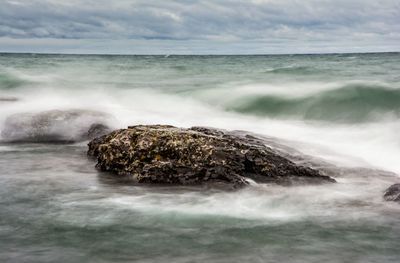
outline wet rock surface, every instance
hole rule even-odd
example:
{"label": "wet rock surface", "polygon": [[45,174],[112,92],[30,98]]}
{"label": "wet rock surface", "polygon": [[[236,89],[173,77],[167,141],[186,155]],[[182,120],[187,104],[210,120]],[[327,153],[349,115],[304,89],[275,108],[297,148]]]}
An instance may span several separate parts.
{"label": "wet rock surface", "polygon": [[0,96],[0,103],[3,102],[15,102],[19,100],[17,97],[4,96]]}
{"label": "wet rock surface", "polygon": [[384,199],[387,201],[393,201],[400,202],[400,183],[390,186],[385,192],[384,195]]}
{"label": "wet rock surface", "polygon": [[250,179],[260,183],[274,183],[282,185],[305,184],[315,184],[335,182],[332,178],[323,175],[316,170],[298,165],[274,152],[271,148],[264,145],[261,140],[253,136],[239,136],[232,133],[211,128],[197,127],[186,129],[163,125],[150,125],[144,126],[140,125],[118,130],[94,139],[89,144],[88,156],[97,157],[97,167],[103,171],[108,171],[118,175],[131,177],[137,183],[162,184],[189,185],[211,184],[211,186],[222,185],[237,188],[247,185]]}
{"label": "wet rock surface", "polygon": [[3,129],[1,133],[2,140],[6,142],[60,143],[76,142],[80,141],[89,140],[107,133],[111,131],[108,124],[111,119],[111,116],[102,112],[86,110],[51,110],[37,113],[20,113],[9,116],[5,121]]}

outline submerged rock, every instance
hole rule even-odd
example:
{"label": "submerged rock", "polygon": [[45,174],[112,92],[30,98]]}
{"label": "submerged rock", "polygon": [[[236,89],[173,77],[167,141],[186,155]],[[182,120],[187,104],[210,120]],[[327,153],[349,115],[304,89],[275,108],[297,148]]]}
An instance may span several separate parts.
{"label": "submerged rock", "polygon": [[8,97],[0,96],[0,102],[15,102],[19,100],[18,98],[14,97]]}
{"label": "submerged rock", "polygon": [[335,182],[332,178],[323,175],[313,169],[297,165],[291,161],[279,155],[252,136],[239,136],[215,129],[196,127],[185,129],[162,125],[151,125],[145,126],[139,125],[117,130],[101,137],[96,138],[89,143],[88,155],[97,157],[97,167],[104,171],[109,171],[119,175],[126,175],[132,177],[137,183],[147,183],[189,185],[207,184],[216,185],[226,185],[236,188],[247,185],[249,179],[262,183],[275,183],[283,185],[302,184],[313,184]]}
{"label": "submerged rock", "polygon": [[2,139],[8,142],[67,142],[74,142],[88,140],[105,134],[111,131],[108,124],[111,118],[109,115],[102,112],[86,110],[52,110],[36,113],[20,113],[9,116],[4,123],[4,128],[1,133]]}
{"label": "submerged rock", "polygon": [[89,128],[86,135],[86,138],[91,140],[92,139],[99,137],[108,133],[111,131],[110,127],[104,124],[98,123],[93,123]]}
{"label": "submerged rock", "polygon": [[384,199],[387,201],[395,201],[400,202],[400,182],[399,184],[395,184],[391,186],[385,191],[384,195]]}

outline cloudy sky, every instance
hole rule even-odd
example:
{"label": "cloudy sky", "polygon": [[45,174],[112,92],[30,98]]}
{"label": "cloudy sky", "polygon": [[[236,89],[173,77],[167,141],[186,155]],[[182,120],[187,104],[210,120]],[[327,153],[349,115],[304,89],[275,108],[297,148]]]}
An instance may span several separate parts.
{"label": "cloudy sky", "polygon": [[387,51],[400,51],[400,0],[169,0],[33,0],[0,0],[0,52],[92,53],[153,54],[256,54],[301,53],[364,52]]}

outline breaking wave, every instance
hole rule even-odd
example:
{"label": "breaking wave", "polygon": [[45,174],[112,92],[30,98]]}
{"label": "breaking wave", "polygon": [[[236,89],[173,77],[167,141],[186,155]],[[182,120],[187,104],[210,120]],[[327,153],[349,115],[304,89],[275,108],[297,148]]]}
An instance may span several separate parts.
{"label": "breaking wave", "polygon": [[363,122],[381,119],[384,114],[391,115],[397,118],[400,116],[400,89],[393,89],[382,86],[359,84],[351,84],[336,89],[324,91],[298,98],[293,98],[273,95],[251,96],[245,97],[230,103],[227,107],[228,110],[247,114],[252,114],[260,116],[279,117],[299,117],[312,120],[352,122]]}

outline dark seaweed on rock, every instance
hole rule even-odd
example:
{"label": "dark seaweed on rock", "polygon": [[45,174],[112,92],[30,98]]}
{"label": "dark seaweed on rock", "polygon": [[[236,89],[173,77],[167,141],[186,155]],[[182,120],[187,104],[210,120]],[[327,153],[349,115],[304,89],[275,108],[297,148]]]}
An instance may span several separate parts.
{"label": "dark seaweed on rock", "polygon": [[234,188],[242,187],[248,184],[247,178],[262,183],[275,183],[283,185],[290,185],[300,183],[313,184],[329,182],[336,182],[332,178],[322,175],[316,170],[297,165],[289,160],[277,154],[253,137],[240,137],[220,130],[201,127],[194,127],[186,129],[163,125],[139,125],[117,130],[93,140],[89,144],[88,156],[97,157],[97,167],[102,170],[112,172],[116,174],[130,176],[139,183],[147,183],[189,185],[209,184],[214,185],[228,185]]}

